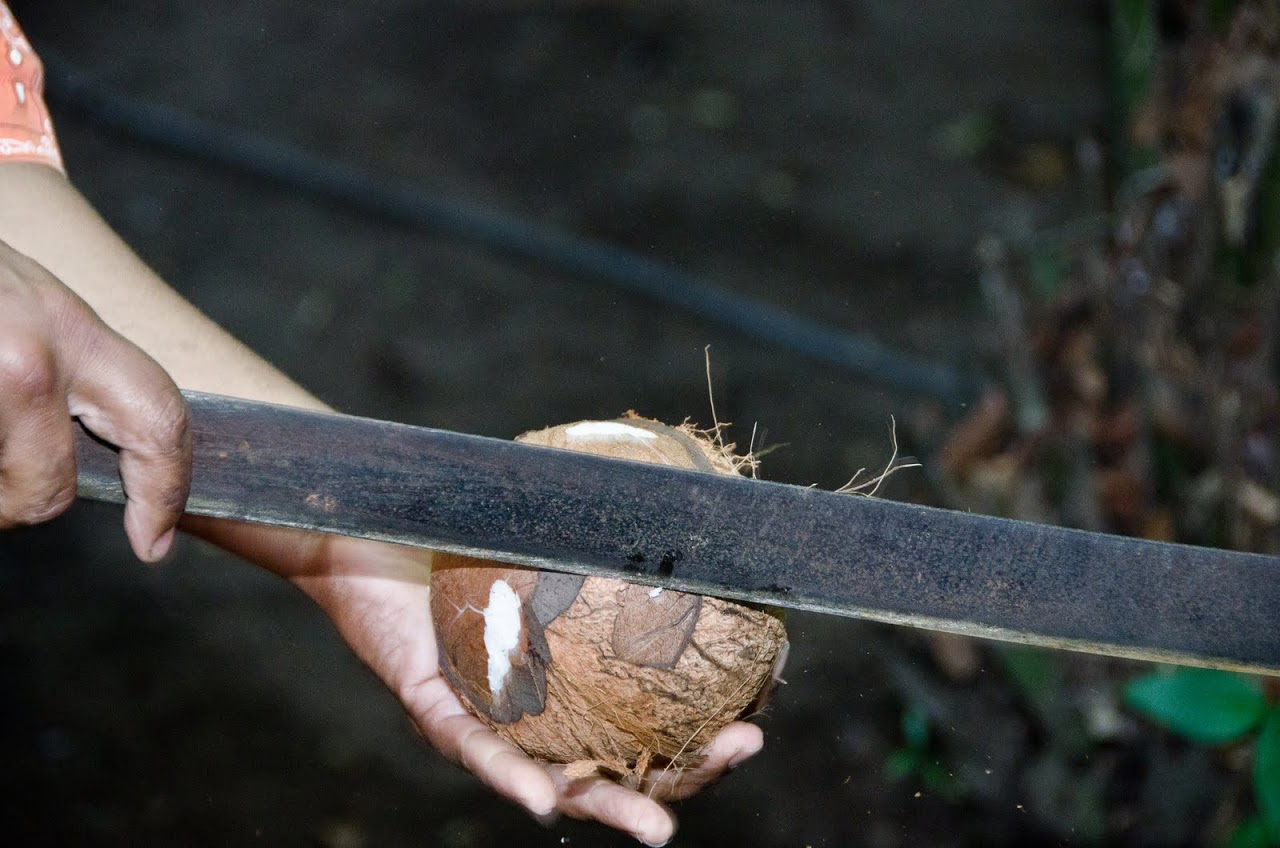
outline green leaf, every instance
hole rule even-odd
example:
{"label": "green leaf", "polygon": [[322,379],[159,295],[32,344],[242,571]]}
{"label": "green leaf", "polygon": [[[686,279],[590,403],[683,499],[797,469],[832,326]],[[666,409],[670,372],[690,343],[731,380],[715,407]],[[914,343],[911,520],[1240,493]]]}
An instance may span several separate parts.
{"label": "green leaf", "polygon": [[1273,843],[1280,844],[1280,707],[1273,707],[1268,712],[1257,739],[1254,762],[1254,788],[1257,805],[1261,818]]}
{"label": "green leaf", "polygon": [[893,780],[900,781],[908,777],[916,771],[920,762],[920,753],[913,749],[903,748],[895,751],[887,757],[884,766],[884,773]]}
{"label": "green leaf", "polygon": [[954,775],[937,760],[930,760],[921,763],[918,771],[922,782],[926,788],[946,801],[953,802],[960,800],[964,794],[964,787]]}
{"label": "green leaf", "polygon": [[1149,149],[1132,149],[1129,140],[1131,123],[1141,110],[1144,102],[1155,81],[1160,57],[1159,28],[1157,5],[1153,0],[1112,0],[1110,20],[1110,94],[1114,140],[1121,165],[1128,174],[1154,163],[1158,154]]}
{"label": "green leaf", "polygon": [[1170,673],[1155,673],[1132,680],[1126,688],[1126,701],[1131,708],[1153,721],[1186,738],[1205,745],[1221,745],[1237,740],[1257,725],[1266,710],[1265,700],[1256,682],[1240,675],[1208,669],[1180,668]]}
{"label": "green leaf", "polygon": [[1235,9],[1235,0],[1206,0],[1206,17],[1214,34],[1221,37],[1226,35]]}
{"label": "green leaf", "polygon": [[913,706],[903,711],[901,718],[901,729],[904,741],[907,747],[916,750],[922,750],[927,747],[929,736],[929,717],[927,711],[917,706]]}
{"label": "green leaf", "polygon": [[1056,698],[1060,691],[1062,680],[1056,656],[1044,649],[1030,646],[1010,645],[1001,645],[998,650],[1007,673],[1018,688],[1023,696],[1034,703],[1046,695]]}
{"label": "green leaf", "polygon": [[1240,823],[1225,844],[1224,848],[1267,848],[1271,844],[1266,827],[1260,818],[1252,817]]}
{"label": "green leaf", "polygon": [[971,112],[960,116],[938,127],[933,131],[931,140],[935,153],[944,158],[954,160],[967,160],[977,157],[990,147],[997,137],[999,124],[991,113]]}
{"label": "green leaf", "polygon": [[1041,300],[1048,301],[1060,295],[1069,271],[1066,258],[1060,252],[1050,249],[1037,249],[1032,252],[1029,258],[1030,262],[1029,274],[1034,291]]}

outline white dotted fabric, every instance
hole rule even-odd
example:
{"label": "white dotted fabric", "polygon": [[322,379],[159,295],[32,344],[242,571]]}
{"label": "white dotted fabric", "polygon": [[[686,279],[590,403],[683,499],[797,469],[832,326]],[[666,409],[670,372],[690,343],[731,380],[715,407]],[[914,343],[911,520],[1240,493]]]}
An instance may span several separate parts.
{"label": "white dotted fabric", "polygon": [[0,160],[40,162],[64,170],[52,123],[43,100],[43,68],[4,1],[0,0],[0,34],[3,38],[4,59],[0,59]]}

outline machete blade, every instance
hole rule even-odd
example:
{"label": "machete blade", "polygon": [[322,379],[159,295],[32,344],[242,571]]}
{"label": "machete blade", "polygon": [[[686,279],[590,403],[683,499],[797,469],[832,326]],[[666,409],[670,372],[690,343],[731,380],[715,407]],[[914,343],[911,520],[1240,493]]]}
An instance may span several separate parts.
{"label": "machete blade", "polygon": [[[187,392],[195,453],[188,513],[315,530],[432,548],[576,574],[609,576],[708,595],[1073,650],[1266,673],[1280,673],[1280,560],[1273,557],[1118,537],[746,479],[629,462],[426,428]],[[124,501],[114,450],[81,432],[77,444],[81,497],[116,502]]]}

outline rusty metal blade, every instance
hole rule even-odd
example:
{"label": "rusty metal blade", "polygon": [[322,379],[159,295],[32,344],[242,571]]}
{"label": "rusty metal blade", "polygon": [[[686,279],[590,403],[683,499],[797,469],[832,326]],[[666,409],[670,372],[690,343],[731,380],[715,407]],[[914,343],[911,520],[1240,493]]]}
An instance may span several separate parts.
{"label": "rusty metal blade", "polygon": [[[388,422],[187,393],[195,442],[194,482],[187,512],[409,544],[578,574],[620,576],[643,583],[761,603],[1066,649],[1277,674],[1280,669],[1280,558],[1116,537],[771,483],[627,462]],[[77,446],[81,497],[122,503],[115,451],[81,433]]]}

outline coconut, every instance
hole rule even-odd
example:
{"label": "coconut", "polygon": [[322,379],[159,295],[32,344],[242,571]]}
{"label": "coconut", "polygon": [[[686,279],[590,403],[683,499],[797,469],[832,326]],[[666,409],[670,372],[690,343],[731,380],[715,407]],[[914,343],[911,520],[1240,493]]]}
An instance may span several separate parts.
{"label": "coconut", "polygon": [[[535,759],[569,765],[571,774],[603,773],[635,781],[651,766],[682,768],[698,763],[698,751],[728,723],[757,711],[772,689],[787,649],[785,630],[778,611],[612,579],[545,572],[438,552],[432,564],[431,605],[444,674],[470,712]],[[619,420],[577,422],[519,436],[526,443],[733,475],[753,462],[689,426],[673,427],[630,414]]]}

